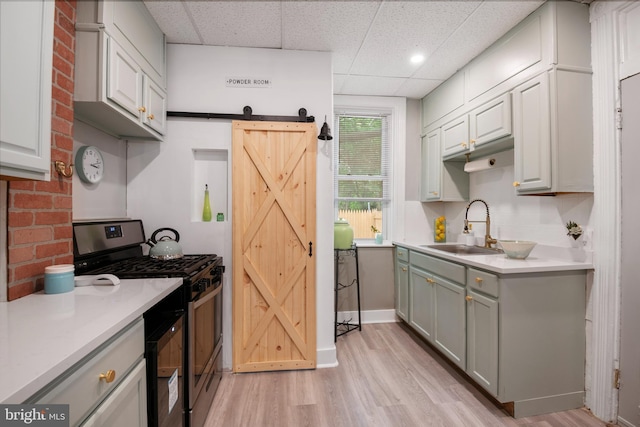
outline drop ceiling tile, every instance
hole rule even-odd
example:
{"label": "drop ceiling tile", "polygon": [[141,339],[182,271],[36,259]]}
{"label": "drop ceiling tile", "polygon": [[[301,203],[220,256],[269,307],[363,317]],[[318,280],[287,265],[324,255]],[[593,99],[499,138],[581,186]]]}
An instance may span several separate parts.
{"label": "drop ceiling tile", "polygon": [[281,1],[190,1],[185,3],[187,9],[190,14],[203,41],[207,45],[245,47],[282,48],[281,25]]}
{"label": "drop ceiling tile", "polygon": [[170,1],[146,0],[145,5],[150,12],[154,17],[156,21],[165,34],[168,43],[201,44],[202,42],[199,37],[192,24],[183,2],[171,0]]}
{"label": "drop ceiling tile", "polygon": [[421,53],[428,58],[478,7],[481,2],[477,1],[452,1],[442,2],[420,1],[394,1],[383,3],[372,27],[350,71],[352,74],[367,75],[409,77],[416,71],[417,66],[409,62],[409,58],[416,53]]}
{"label": "drop ceiling tile", "polygon": [[423,65],[413,76],[419,78],[446,79],[482,52],[541,5],[545,1],[531,0],[529,1],[491,1],[483,3],[469,18],[465,23],[461,25],[441,47],[428,58]]}
{"label": "drop ceiling tile", "polygon": [[410,78],[405,80],[405,81],[396,92],[394,95],[396,96],[410,98],[421,99],[428,93],[434,89],[441,84],[444,80],[431,80]]}
{"label": "drop ceiling tile", "polygon": [[332,51],[333,71],[337,73],[347,73],[361,46],[380,5],[380,1],[286,1],[282,3],[283,23],[283,49]]}
{"label": "drop ceiling tile", "polygon": [[345,81],[342,87],[340,94],[349,95],[370,95],[374,94],[377,96],[393,96],[404,82],[406,78],[379,77],[373,76],[356,76],[350,75]]}
{"label": "drop ceiling tile", "polygon": [[343,74],[335,74],[334,72],[333,77],[333,93],[336,94],[341,94],[342,92],[342,88],[348,76]]}

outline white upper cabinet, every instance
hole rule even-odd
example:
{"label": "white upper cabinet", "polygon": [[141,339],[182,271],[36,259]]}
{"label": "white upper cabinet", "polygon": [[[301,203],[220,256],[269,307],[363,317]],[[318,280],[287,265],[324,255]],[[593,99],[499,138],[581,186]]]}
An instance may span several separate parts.
{"label": "white upper cabinet", "polygon": [[165,37],[141,1],[89,1],[78,2],[76,73],[76,87],[74,98],[77,118],[117,137],[133,139],[137,138],[162,140],[165,130],[166,102],[166,58]]}
{"label": "white upper cabinet", "polygon": [[[472,159],[513,148],[514,152],[515,185],[518,195],[593,191],[592,154],[591,74],[589,5],[571,1],[548,1],[429,95],[423,99],[423,134],[428,135],[440,128],[442,155],[445,165],[452,161],[464,161],[467,155]],[[423,159],[423,165],[432,165],[434,159]]]}
{"label": "white upper cabinet", "polygon": [[514,186],[518,195],[531,194],[549,194],[567,192],[593,192],[592,96],[591,74],[560,70],[546,72],[515,88],[513,92],[514,128]]}
{"label": "white upper cabinet", "polygon": [[421,154],[422,158],[421,171],[421,201],[425,202],[440,201],[464,201],[468,200],[469,190],[469,182],[467,174],[463,170],[464,162],[442,162],[441,151],[441,130],[437,128],[422,138]]}
{"label": "white upper cabinet", "polygon": [[551,137],[549,91],[549,76],[545,73],[517,87],[513,92],[514,99],[515,145],[514,175],[515,179],[514,186],[520,192],[535,190],[547,190],[551,188]]}
{"label": "white upper cabinet", "polygon": [[[481,154],[489,144],[511,135],[511,95],[507,93],[478,107],[469,113],[455,119],[442,126],[442,140],[443,150],[442,155],[444,159],[455,157],[460,154]],[[498,146],[497,150],[503,148]],[[474,152],[479,149],[478,153]]]}
{"label": "white upper cabinet", "polygon": [[14,177],[49,181],[51,166],[51,126],[53,31],[55,2],[42,0],[40,1],[0,1],[0,175],[4,177]]}

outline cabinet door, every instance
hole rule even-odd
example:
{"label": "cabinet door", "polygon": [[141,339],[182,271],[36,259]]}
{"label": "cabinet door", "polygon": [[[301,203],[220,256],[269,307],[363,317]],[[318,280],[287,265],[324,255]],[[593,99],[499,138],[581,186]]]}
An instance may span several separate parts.
{"label": "cabinet door", "polygon": [[143,99],[144,99],[143,123],[162,135],[165,134],[166,98],[166,92],[150,78],[145,75],[143,79],[144,85]]}
{"label": "cabinet door", "polygon": [[511,94],[508,93],[498,98],[488,102],[472,111],[469,116],[470,126],[470,140],[471,148],[473,149],[489,142],[511,135],[512,131],[511,120]]}
{"label": "cabinet door", "polygon": [[55,3],[51,1],[0,1],[0,175],[42,180],[50,180],[51,105],[52,81],[53,27]]}
{"label": "cabinet door", "polygon": [[468,151],[469,147],[469,126],[468,115],[466,114],[442,126],[442,156],[446,158],[452,155]]}
{"label": "cabinet door", "polygon": [[[395,281],[396,289],[395,302],[396,314],[405,321],[409,320],[408,314],[409,302],[409,268],[407,263],[397,260],[396,264]],[[407,250],[403,249],[401,250],[405,251]]]}
{"label": "cabinet door", "polygon": [[467,363],[466,372],[479,384],[495,397],[498,393],[498,301],[468,289],[467,304]]}
{"label": "cabinet door", "polygon": [[537,77],[515,88],[513,92],[514,176],[515,180],[514,185],[518,192],[525,192],[547,190],[551,188],[551,129],[549,79],[548,73],[543,73]]}
{"label": "cabinet door", "polygon": [[453,282],[444,279],[440,277],[435,277],[435,282],[434,286],[435,294],[435,330],[434,344],[440,350],[461,369],[466,369],[466,336],[465,313],[466,309],[465,302],[465,288]]}
{"label": "cabinet door", "polygon": [[434,342],[435,301],[434,298],[434,287],[435,281],[430,274],[422,270],[411,266],[410,271],[409,324],[419,333],[430,342]]}
{"label": "cabinet door", "polygon": [[120,426],[143,427],[147,426],[146,387],[146,377],[145,373],[146,367],[145,361],[143,358],[133,370],[109,396],[81,425],[84,426]]}
{"label": "cabinet door", "polygon": [[438,128],[425,136],[422,140],[422,164],[421,201],[429,201],[440,200],[441,196],[442,178],[442,158],[440,142],[440,129]]}
{"label": "cabinet door", "polygon": [[107,95],[109,99],[116,103],[137,118],[143,110],[142,95],[142,71],[139,65],[111,38],[108,41],[108,55],[109,69],[107,85]]}

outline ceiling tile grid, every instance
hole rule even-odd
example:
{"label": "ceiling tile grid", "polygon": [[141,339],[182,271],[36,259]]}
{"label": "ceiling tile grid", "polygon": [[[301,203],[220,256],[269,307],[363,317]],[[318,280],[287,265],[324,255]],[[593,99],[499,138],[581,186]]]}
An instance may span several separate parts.
{"label": "ceiling tile grid", "polygon": [[[167,37],[167,43],[332,52],[334,94],[385,96],[400,96],[420,99],[466,64],[542,4],[543,0],[416,0],[412,1],[388,0],[354,1],[349,0],[219,1],[197,0],[144,0],[146,6]],[[427,59],[421,64],[413,64],[408,60],[415,53],[421,53]]]}

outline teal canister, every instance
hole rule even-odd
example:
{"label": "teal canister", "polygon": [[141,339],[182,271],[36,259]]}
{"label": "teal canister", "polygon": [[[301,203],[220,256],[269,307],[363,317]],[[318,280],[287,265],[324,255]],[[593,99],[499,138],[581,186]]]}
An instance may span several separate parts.
{"label": "teal canister", "polygon": [[339,219],[334,222],[334,249],[348,249],[352,248],[354,232],[348,221],[344,219]]}
{"label": "teal canister", "polygon": [[55,294],[69,292],[74,290],[74,264],[64,264],[45,267],[44,288],[45,294]]}

